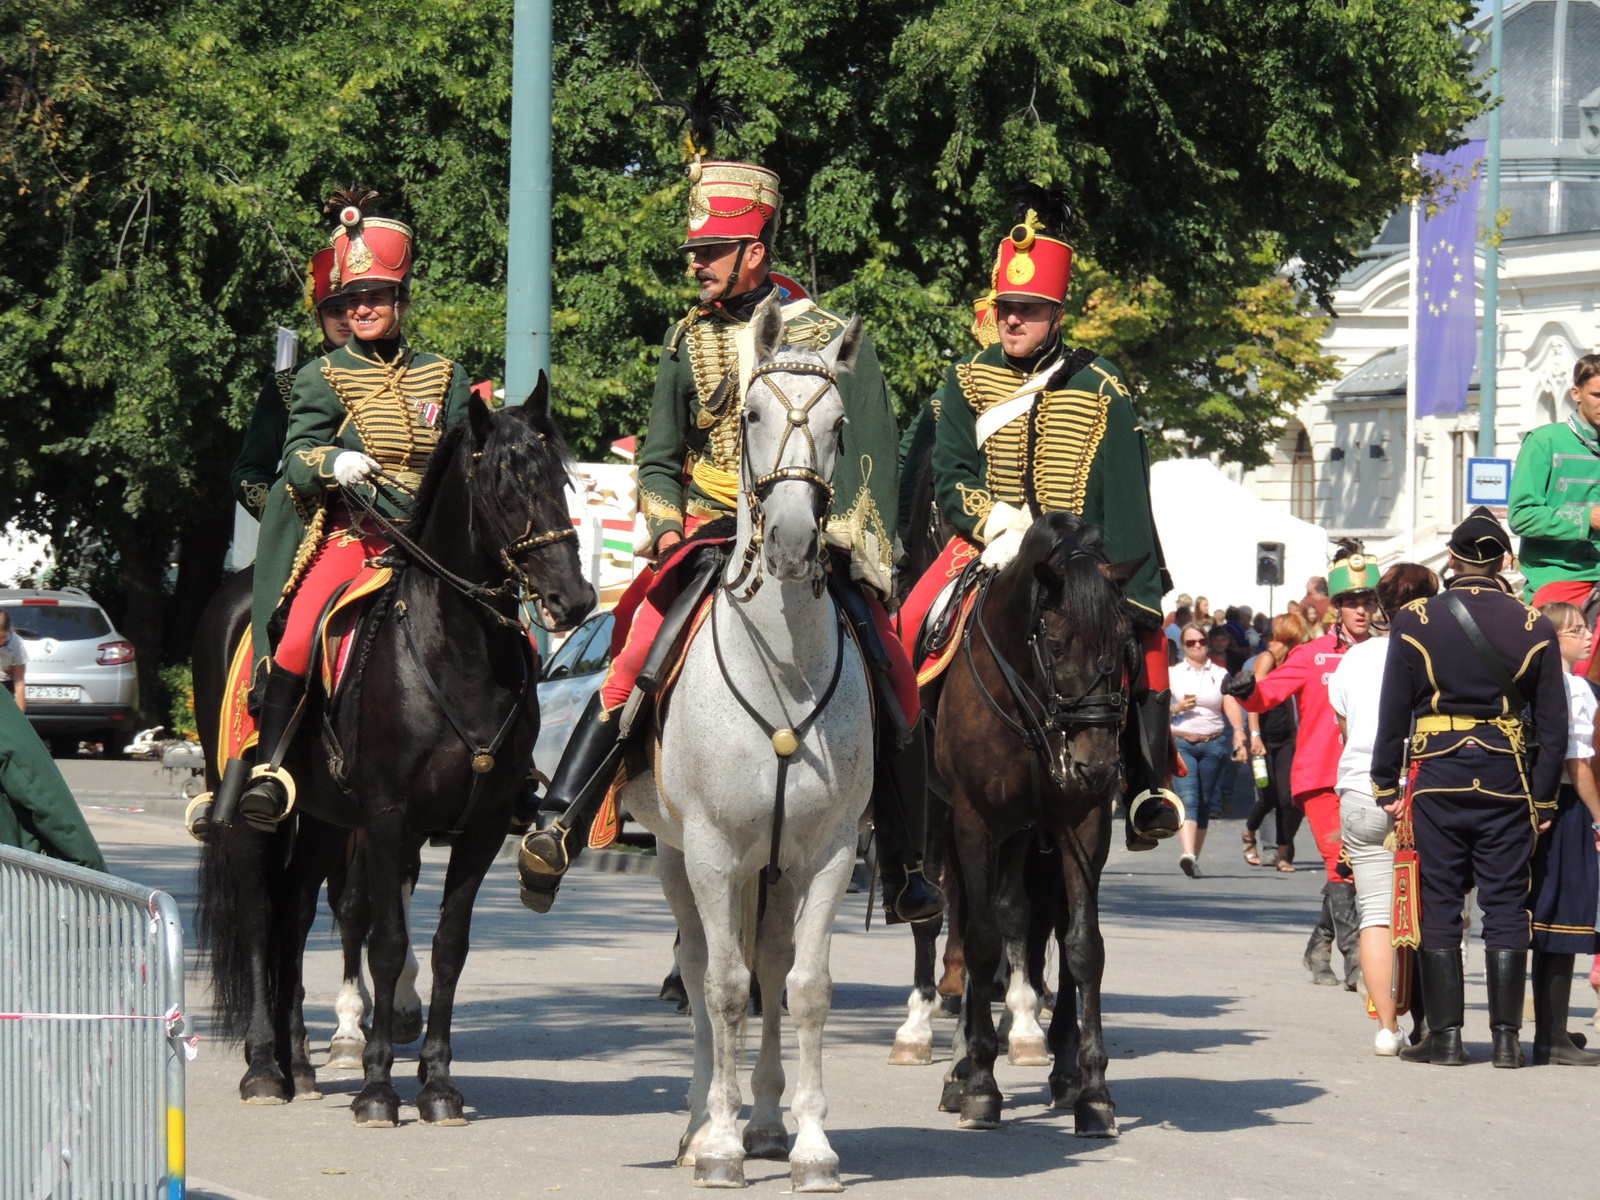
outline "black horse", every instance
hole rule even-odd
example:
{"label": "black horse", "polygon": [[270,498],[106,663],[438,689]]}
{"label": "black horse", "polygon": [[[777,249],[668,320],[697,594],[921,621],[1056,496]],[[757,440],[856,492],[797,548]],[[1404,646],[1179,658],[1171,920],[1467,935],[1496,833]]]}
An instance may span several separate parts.
{"label": "black horse", "polygon": [[[543,377],[528,404],[496,413],[474,399],[467,417],[440,438],[407,525],[396,533],[397,578],[377,598],[361,632],[352,676],[333,702],[313,701],[300,728],[308,731],[286,764],[299,786],[292,818],[268,835],[240,822],[206,844],[202,857],[199,922],[209,941],[216,1010],[223,1035],[243,1037],[248,1068],[239,1085],[244,1101],[279,1101],[316,1091],[299,1013],[304,942],[322,878],[339,871],[352,829],[362,832],[346,891],[359,890],[371,916],[372,1032],[364,1051],[365,1085],[352,1104],[358,1125],[395,1125],[401,1101],[392,1084],[395,986],[409,945],[403,904],[421,845],[431,837],[449,840],[451,851],[433,949],[433,988],[419,1066],[418,1113],[426,1123],[463,1124],[463,1097],[450,1081],[450,1032],[455,988],[466,957],[474,897],[505,836],[515,795],[523,784],[538,730],[531,652],[519,610],[521,598],[535,597],[556,630],[574,627],[594,605],[594,591],[582,577],[565,501],[568,455],[550,416]],[[197,702],[226,664],[225,641],[211,627],[195,652]]]}

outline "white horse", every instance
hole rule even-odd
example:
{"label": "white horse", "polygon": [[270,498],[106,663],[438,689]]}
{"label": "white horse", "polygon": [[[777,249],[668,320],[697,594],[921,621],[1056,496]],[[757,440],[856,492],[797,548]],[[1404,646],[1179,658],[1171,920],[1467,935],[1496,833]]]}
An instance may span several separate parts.
{"label": "white horse", "polygon": [[[870,795],[873,766],[872,707],[862,658],[824,587],[821,537],[845,415],[836,373],[851,371],[862,339],[858,318],[821,354],[784,342],[779,306],[770,299],[752,317],[753,363],[745,399],[736,543],[710,613],[687,651],[668,706],[652,771],[632,779],[621,794],[631,814],[658,837],[663,886],[681,931],[682,974],[693,1014],[695,1051],[688,1127],[680,1143],[678,1163],[694,1166],[697,1186],[744,1187],[744,1158],[789,1158],[794,1191],[841,1191],[838,1159],[824,1131],[821,1036],[832,998],[829,956],[834,919],[853,870],[858,827]],[[753,1107],[741,1140],[736,1125],[742,1102],[737,1060],[753,966],[764,998],[760,1052],[752,1074]],[[799,1068],[791,1106],[798,1128],[792,1151],[780,1107],[784,1086],[780,1034],[784,994],[798,1033]],[[779,876],[765,887],[765,914],[757,919],[761,880],[774,853]],[[774,837],[776,799],[781,791],[780,836]]]}

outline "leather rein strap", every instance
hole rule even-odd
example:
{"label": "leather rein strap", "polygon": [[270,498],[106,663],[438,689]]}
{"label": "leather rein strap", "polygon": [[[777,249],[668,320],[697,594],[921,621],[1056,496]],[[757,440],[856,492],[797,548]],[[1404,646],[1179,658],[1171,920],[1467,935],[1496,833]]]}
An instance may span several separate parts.
{"label": "leather rein strap", "polygon": [[739,691],[729,674],[721,648],[716,604],[714,600],[710,620],[714,650],[719,670],[733,697],[769,739],[778,760],[769,864],[762,874],[761,911],[765,909],[765,889],[780,879],[779,855],[785,810],[786,775],[790,757],[798,750],[799,745],[833,697],[841,677],[844,654],[844,622],[835,606],[836,652],[832,676],[824,692],[808,716],[791,728],[781,728],[768,721]]}

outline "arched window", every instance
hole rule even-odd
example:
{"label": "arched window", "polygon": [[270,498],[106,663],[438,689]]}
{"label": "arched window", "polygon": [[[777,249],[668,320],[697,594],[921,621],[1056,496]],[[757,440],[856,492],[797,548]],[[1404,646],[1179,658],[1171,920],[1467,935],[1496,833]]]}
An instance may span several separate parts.
{"label": "arched window", "polygon": [[1290,484],[1290,510],[1294,517],[1310,522],[1315,521],[1315,469],[1311,443],[1308,434],[1303,427],[1298,431],[1291,457]]}

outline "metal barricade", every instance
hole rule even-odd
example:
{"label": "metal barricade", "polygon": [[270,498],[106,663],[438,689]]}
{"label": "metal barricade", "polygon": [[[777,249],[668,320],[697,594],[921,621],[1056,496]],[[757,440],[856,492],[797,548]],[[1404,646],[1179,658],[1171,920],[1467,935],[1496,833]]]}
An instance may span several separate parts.
{"label": "metal barricade", "polygon": [[0,1196],[7,1200],[182,1200],[184,1193],[185,1118],[184,1065],[196,1039],[185,1039],[182,929],[175,901],[164,892],[6,846],[0,846]]}

